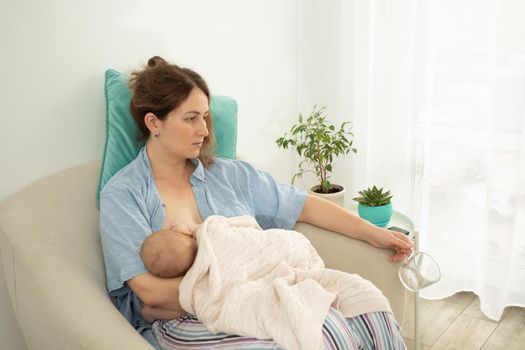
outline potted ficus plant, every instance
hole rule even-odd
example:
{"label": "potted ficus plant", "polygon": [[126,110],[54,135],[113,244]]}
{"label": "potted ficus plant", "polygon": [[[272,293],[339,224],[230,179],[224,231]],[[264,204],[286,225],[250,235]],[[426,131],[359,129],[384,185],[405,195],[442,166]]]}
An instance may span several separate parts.
{"label": "potted ficus plant", "polygon": [[305,118],[300,113],[298,123],[292,126],[291,130],[275,141],[280,148],[286,149],[290,148],[295,150],[302,159],[298,165],[299,171],[292,177],[292,184],[305,173],[312,173],[316,176],[318,183],[310,189],[311,193],[322,196],[339,204],[344,206],[344,196],[345,190],[343,186],[330,183],[330,178],[333,168],[333,163],[336,158],[347,154],[351,151],[355,153],[358,151],[353,147],[353,134],[351,131],[352,126],[349,121],[345,121],[337,128],[328,122],[324,113],[326,108],[322,107],[318,109],[316,105],[309,116]]}
{"label": "potted ficus plant", "polygon": [[378,226],[383,227],[387,225],[392,215],[392,209],[391,198],[393,198],[389,191],[384,192],[382,187],[379,189],[375,186],[357,192],[361,196],[353,198],[353,200],[358,202],[358,212],[360,217]]}

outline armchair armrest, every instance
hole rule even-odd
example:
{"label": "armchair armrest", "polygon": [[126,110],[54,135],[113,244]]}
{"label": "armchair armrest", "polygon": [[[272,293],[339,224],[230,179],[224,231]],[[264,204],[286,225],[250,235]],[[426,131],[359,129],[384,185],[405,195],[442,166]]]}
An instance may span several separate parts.
{"label": "armchair armrest", "polygon": [[400,263],[394,263],[389,261],[388,256],[393,253],[389,250],[376,248],[365,242],[347,237],[341,234],[304,223],[298,223],[294,229],[304,234],[310,241],[324,261],[326,267],[357,274],[374,283],[383,293],[389,301],[395,317],[400,324],[403,321],[406,292],[398,277],[398,270]]}
{"label": "armchair armrest", "polygon": [[99,274],[88,264],[78,259],[74,251],[66,251],[54,245],[42,244],[14,245],[14,263],[16,267],[15,281],[16,285],[17,314],[19,319],[19,324],[25,336],[26,343],[29,349],[76,349],[80,350],[99,349],[145,350],[153,348],[123,317],[110,301]]}
{"label": "armchair armrest", "polygon": [[98,176],[99,163],[95,162],[59,172],[39,180],[0,204],[0,250],[2,254],[2,263],[11,300],[20,330],[23,335],[28,349],[51,349],[55,350],[70,349],[124,349],[154,349],[127,321],[112,303],[107,293],[104,268],[98,228],[98,211],[95,204],[95,194]]}

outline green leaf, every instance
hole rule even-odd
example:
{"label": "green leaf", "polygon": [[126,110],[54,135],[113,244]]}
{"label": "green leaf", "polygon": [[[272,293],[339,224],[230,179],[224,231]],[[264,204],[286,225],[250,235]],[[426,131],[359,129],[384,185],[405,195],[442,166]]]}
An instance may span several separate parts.
{"label": "green leaf", "polygon": [[326,188],[329,183],[328,179],[333,169],[332,162],[337,158],[350,152],[356,153],[358,151],[352,146],[354,134],[350,131],[352,127],[351,122],[345,120],[338,128],[329,122],[325,115],[326,107],[323,106],[319,108],[315,105],[311,112],[306,118],[299,112],[298,123],[292,126],[290,130],[291,135],[284,134],[275,141],[279,148],[288,149],[288,147],[295,150],[302,159],[298,166],[299,170],[293,177],[293,181],[305,172],[314,172],[322,186]]}
{"label": "green leaf", "polygon": [[388,204],[391,202],[391,198],[393,198],[389,191],[384,192],[382,188],[378,189],[375,185],[371,188],[368,188],[357,192],[361,196],[354,198],[354,200],[365,205],[370,206],[380,206]]}

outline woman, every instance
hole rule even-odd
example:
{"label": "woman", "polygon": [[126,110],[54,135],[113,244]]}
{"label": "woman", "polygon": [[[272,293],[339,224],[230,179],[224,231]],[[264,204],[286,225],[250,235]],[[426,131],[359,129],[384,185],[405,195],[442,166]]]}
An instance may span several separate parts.
{"label": "woman", "polygon": [[[132,75],[130,85],[132,90],[131,111],[140,133],[146,144],[136,159],[114,176],[103,189],[100,200],[100,214],[101,236],[107,275],[108,289],[114,303],[139,332],[158,348],[148,321],[176,319],[170,323],[155,322],[157,333],[170,329],[163,347],[182,346],[191,341],[192,334],[198,334],[202,337],[212,337],[197,320],[185,314],[178,301],[178,288],[181,278],[159,278],[146,271],[139,257],[141,243],[151,233],[179,224],[194,226],[210,215],[234,216],[247,214],[255,217],[262,228],[277,227],[291,229],[297,221],[307,222],[369,243],[376,247],[393,249],[396,253],[389,259],[400,262],[411,251],[412,245],[404,235],[374,226],[332,203],[307,194],[294,187],[276,183],[270,175],[256,170],[245,162],[212,158],[213,126],[209,108],[210,93],[204,80],[195,72],[168,63],[159,57],[153,57],[144,69]],[[403,348],[402,338],[391,312],[375,312],[343,321],[350,342],[374,343],[385,348]],[[341,315],[331,309],[323,328],[323,340],[327,346],[344,331],[332,329],[341,327]],[[229,341],[246,344],[257,340],[224,335],[213,341],[216,346],[228,346]],[[365,331],[372,325],[388,331],[382,338]],[[267,340],[265,346],[276,346]]]}

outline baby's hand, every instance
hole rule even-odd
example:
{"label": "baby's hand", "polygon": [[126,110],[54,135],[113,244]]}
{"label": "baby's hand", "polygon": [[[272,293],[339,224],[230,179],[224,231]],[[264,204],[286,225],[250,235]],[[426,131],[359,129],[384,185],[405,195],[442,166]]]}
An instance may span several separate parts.
{"label": "baby's hand", "polygon": [[199,225],[178,224],[175,223],[171,225],[170,225],[169,229],[175,231],[188,235],[194,236],[196,232]]}
{"label": "baby's hand", "polygon": [[169,226],[169,230],[176,231],[180,230],[179,229],[179,227],[180,225],[173,223],[175,224],[173,224]]}

